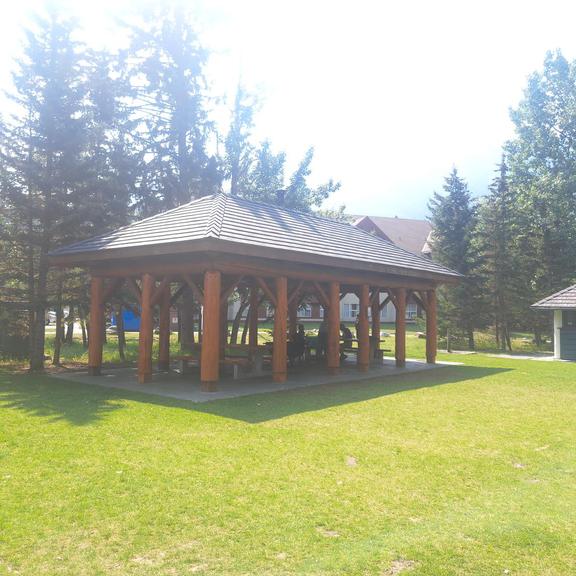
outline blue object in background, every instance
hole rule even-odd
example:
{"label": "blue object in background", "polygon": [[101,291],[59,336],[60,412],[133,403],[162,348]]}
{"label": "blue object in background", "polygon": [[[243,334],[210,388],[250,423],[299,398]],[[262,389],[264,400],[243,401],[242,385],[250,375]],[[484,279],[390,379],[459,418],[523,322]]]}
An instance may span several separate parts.
{"label": "blue object in background", "polygon": [[[124,328],[125,332],[139,332],[140,324],[140,317],[134,314],[131,310],[123,309]],[[111,325],[116,327],[116,313],[112,316]]]}

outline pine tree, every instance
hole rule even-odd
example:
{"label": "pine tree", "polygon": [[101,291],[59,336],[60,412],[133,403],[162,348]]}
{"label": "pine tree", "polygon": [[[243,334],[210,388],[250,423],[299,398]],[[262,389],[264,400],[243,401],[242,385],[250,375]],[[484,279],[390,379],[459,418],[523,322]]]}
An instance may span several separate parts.
{"label": "pine tree", "polygon": [[50,294],[49,269],[47,254],[52,247],[70,238],[69,221],[73,218],[77,204],[78,186],[83,177],[85,166],[86,125],[83,111],[86,88],[81,67],[84,47],[72,40],[73,24],[51,9],[45,18],[37,18],[34,29],[27,31],[27,42],[24,55],[14,76],[15,93],[11,96],[18,106],[19,113],[6,128],[2,158],[11,176],[3,191],[6,202],[17,225],[17,230],[13,240],[22,245],[26,255],[16,274],[26,278],[27,301],[31,303],[29,322],[30,340],[30,369],[42,370],[44,365],[45,313]]}
{"label": "pine tree", "polygon": [[226,176],[230,182],[230,193],[234,196],[245,196],[251,167],[254,161],[254,149],[249,140],[253,124],[253,117],[256,104],[255,96],[249,94],[242,86],[238,85],[235,97],[230,126],[225,141],[225,158]]}
{"label": "pine tree", "polygon": [[483,198],[479,209],[478,228],[478,247],[483,256],[481,271],[489,298],[492,319],[495,327],[497,341],[502,349],[512,350],[511,339],[511,330],[514,319],[514,313],[517,302],[517,292],[518,284],[516,276],[515,261],[517,254],[515,243],[516,222],[515,217],[515,196],[509,185],[508,178],[508,169],[504,156],[498,168],[498,174],[491,185],[487,196]]}
{"label": "pine tree", "polygon": [[510,170],[510,185],[516,192],[516,216],[518,223],[518,242],[521,246],[515,268],[524,274],[518,297],[526,307],[526,316],[538,339],[548,323],[545,317],[529,311],[531,303],[572,283],[576,278],[576,173],[576,122],[576,62],[569,63],[559,51],[547,53],[542,71],[531,74],[522,101],[511,113],[517,136],[506,145]]}
{"label": "pine tree", "polygon": [[207,113],[208,98],[204,70],[208,54],[201,44],[191,23],[191,17],[180,2],[173,6],[159,5],[147,12],[142,26],[132,28],[132,44],[126,58],[132,63],[129,72],[135,99],[133,114],[141,122],[137,132],[145,162],[144,175],[139,191],[138,210],[142,216],[169,209],[219,190],[221,186],[222,177],[219,158],[209,152],[209,146],[216,133]]}
{"label": "pine tree", "polygon": [[445,181],[443,188],[444,194],[435,193],[429,204],[431,215],[430,220],[434,231],[432,248],[433,258],[442,264],[465,275],[459,285],[443,287],[439,292],[439,318],[444,328],[452,334],[461,334],[467,338],[469,348],[474,350],[474,329],[482,325],[483,319],[484,304],[479,274],[479,257],[475,243],[475,235],[477,219],[476,210],[466,183],[458,174],[455,167]]}

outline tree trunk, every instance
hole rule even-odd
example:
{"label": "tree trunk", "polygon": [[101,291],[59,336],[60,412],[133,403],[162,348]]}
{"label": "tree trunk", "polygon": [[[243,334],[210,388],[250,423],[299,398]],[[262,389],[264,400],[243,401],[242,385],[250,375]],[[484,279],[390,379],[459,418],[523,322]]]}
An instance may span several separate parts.
{"label": "tree trunk", "polygon": [[471,351],[475,350],[474,332],[473,329],[469,329],[468,332],[468,347]]}
{"label": "tree trunk", "polygon": [[42,372],[44,368],[45,344],[45,321],[47,296],[48,263],[47,259],[48,243],[46,238],[41,247],[38,265],[38,275],[36,295],[34,305],[35,313],[33,327],[33,336],[31,339],[30,362],[29,366],[31,372]]}
{"label": "tree trunk", "polygon": [[191,351],[194,344],[194,302],[193,296],[189,290],[188,290],[183,293],[180,309],[180,348],[182,352]]}
{"label": "tree trunk", "polygon": [[116,321],[117,331],[118,346],[119,356],[121,361],[125,361],[125,349],[126,345],[125,334],[124,320],[123,313],[123,309],[122,304],[118,306]]}
{"label": "tree trunk", "polygon": [[451,330],[447,329],[446,334],[447,352],[450,353],[452,352],[451,343],[451,338],[450,331]]}
{"label": "tree trunk", "polygon": [[69,311],[68,316],[66,322],[66,328],[65,343],[69,345],[73,344],[74,323],[75,319],[74,312],[74,308],[72,304],[69,304]]}
{"label": "tree trunk", "polygon": [[249,325],[249,315],[247,315],[244,322],[241,337],[241,342],[242,346],[247,344],[247,340]]}
{"label": "tree trunk", "polygon": [[78,310],[79,314],[79,318],[81,329],[82,340],[83,348],[87,348],[88,344],[87,333],[87,329],[84,310],[82,306],[79,306]]}
{"label": "tree trunk", "polygon": [[54,351],[52,361],[52,365],[60,365],[61,359],[61,350],[64,332],[63,319],[62,296],[62,279],[60,275],[57,284],[56,307],[56,323],[55,328]]}
{"label": "tree trunk", "polygon": [[230,344],[237,344],[238,334],[242,317],[247,308],[249,304],[248,295],[244,296],[243,297],[238,310],[232,324],[230,340]]}

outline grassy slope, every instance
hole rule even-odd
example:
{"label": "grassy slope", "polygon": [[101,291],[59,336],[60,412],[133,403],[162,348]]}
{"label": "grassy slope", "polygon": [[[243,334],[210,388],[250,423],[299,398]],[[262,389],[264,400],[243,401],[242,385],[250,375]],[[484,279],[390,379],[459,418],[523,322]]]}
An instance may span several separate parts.
{"label": "grassy slope", "polygon": [[199,405],[60,382],[47,378],[0,374],[0,574],[118,575],[211,574],[391,574],[400,567],[412,568],[410,575],[509,574],[576,574],[576,458],[575,447],[576,365],[466,356],[466,365],[374,382],[291,391]]}

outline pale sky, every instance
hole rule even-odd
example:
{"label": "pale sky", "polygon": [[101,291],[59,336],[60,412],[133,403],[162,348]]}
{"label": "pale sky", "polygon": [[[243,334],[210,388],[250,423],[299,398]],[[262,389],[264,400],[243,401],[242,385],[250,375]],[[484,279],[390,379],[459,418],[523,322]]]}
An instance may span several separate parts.
{"label": "pale sky", "polygon": [[[239,78],[250,89],[259,91],[264,104],[257,116],[255,138],[269,138],[276,150],[286,150],[291,164],[296,163],[310,144],[315,146],[314,179],[320,182],[331,177],[342,182],[342,188],[326,205],[345,204],[349,213],[421,218],[427,215],[427,202],[433,191],[441,189],[443,178],[455,164],[475,195],[484,193],[498,161],[502,143],[513,134],[507,111],[519,101],[529,73],[541,67],[546,51],[560,48],[568,59],[576,57],[576,3],[565,0],[409,1],[204,0],[198,8],[199,24],[204,44],[214,52],[207,71],[215,94],[231,97]],[[129,0],[65,1],[60,4],[79,18],[85,40],[100,47],[115,47],[122,40],[112,28],[114,16],[126,14],[140,4]],[[0,88],[9,88],[12,60],[20,51],[19,29],[42,1],[21,0],[5,4],[0,22]]]}

